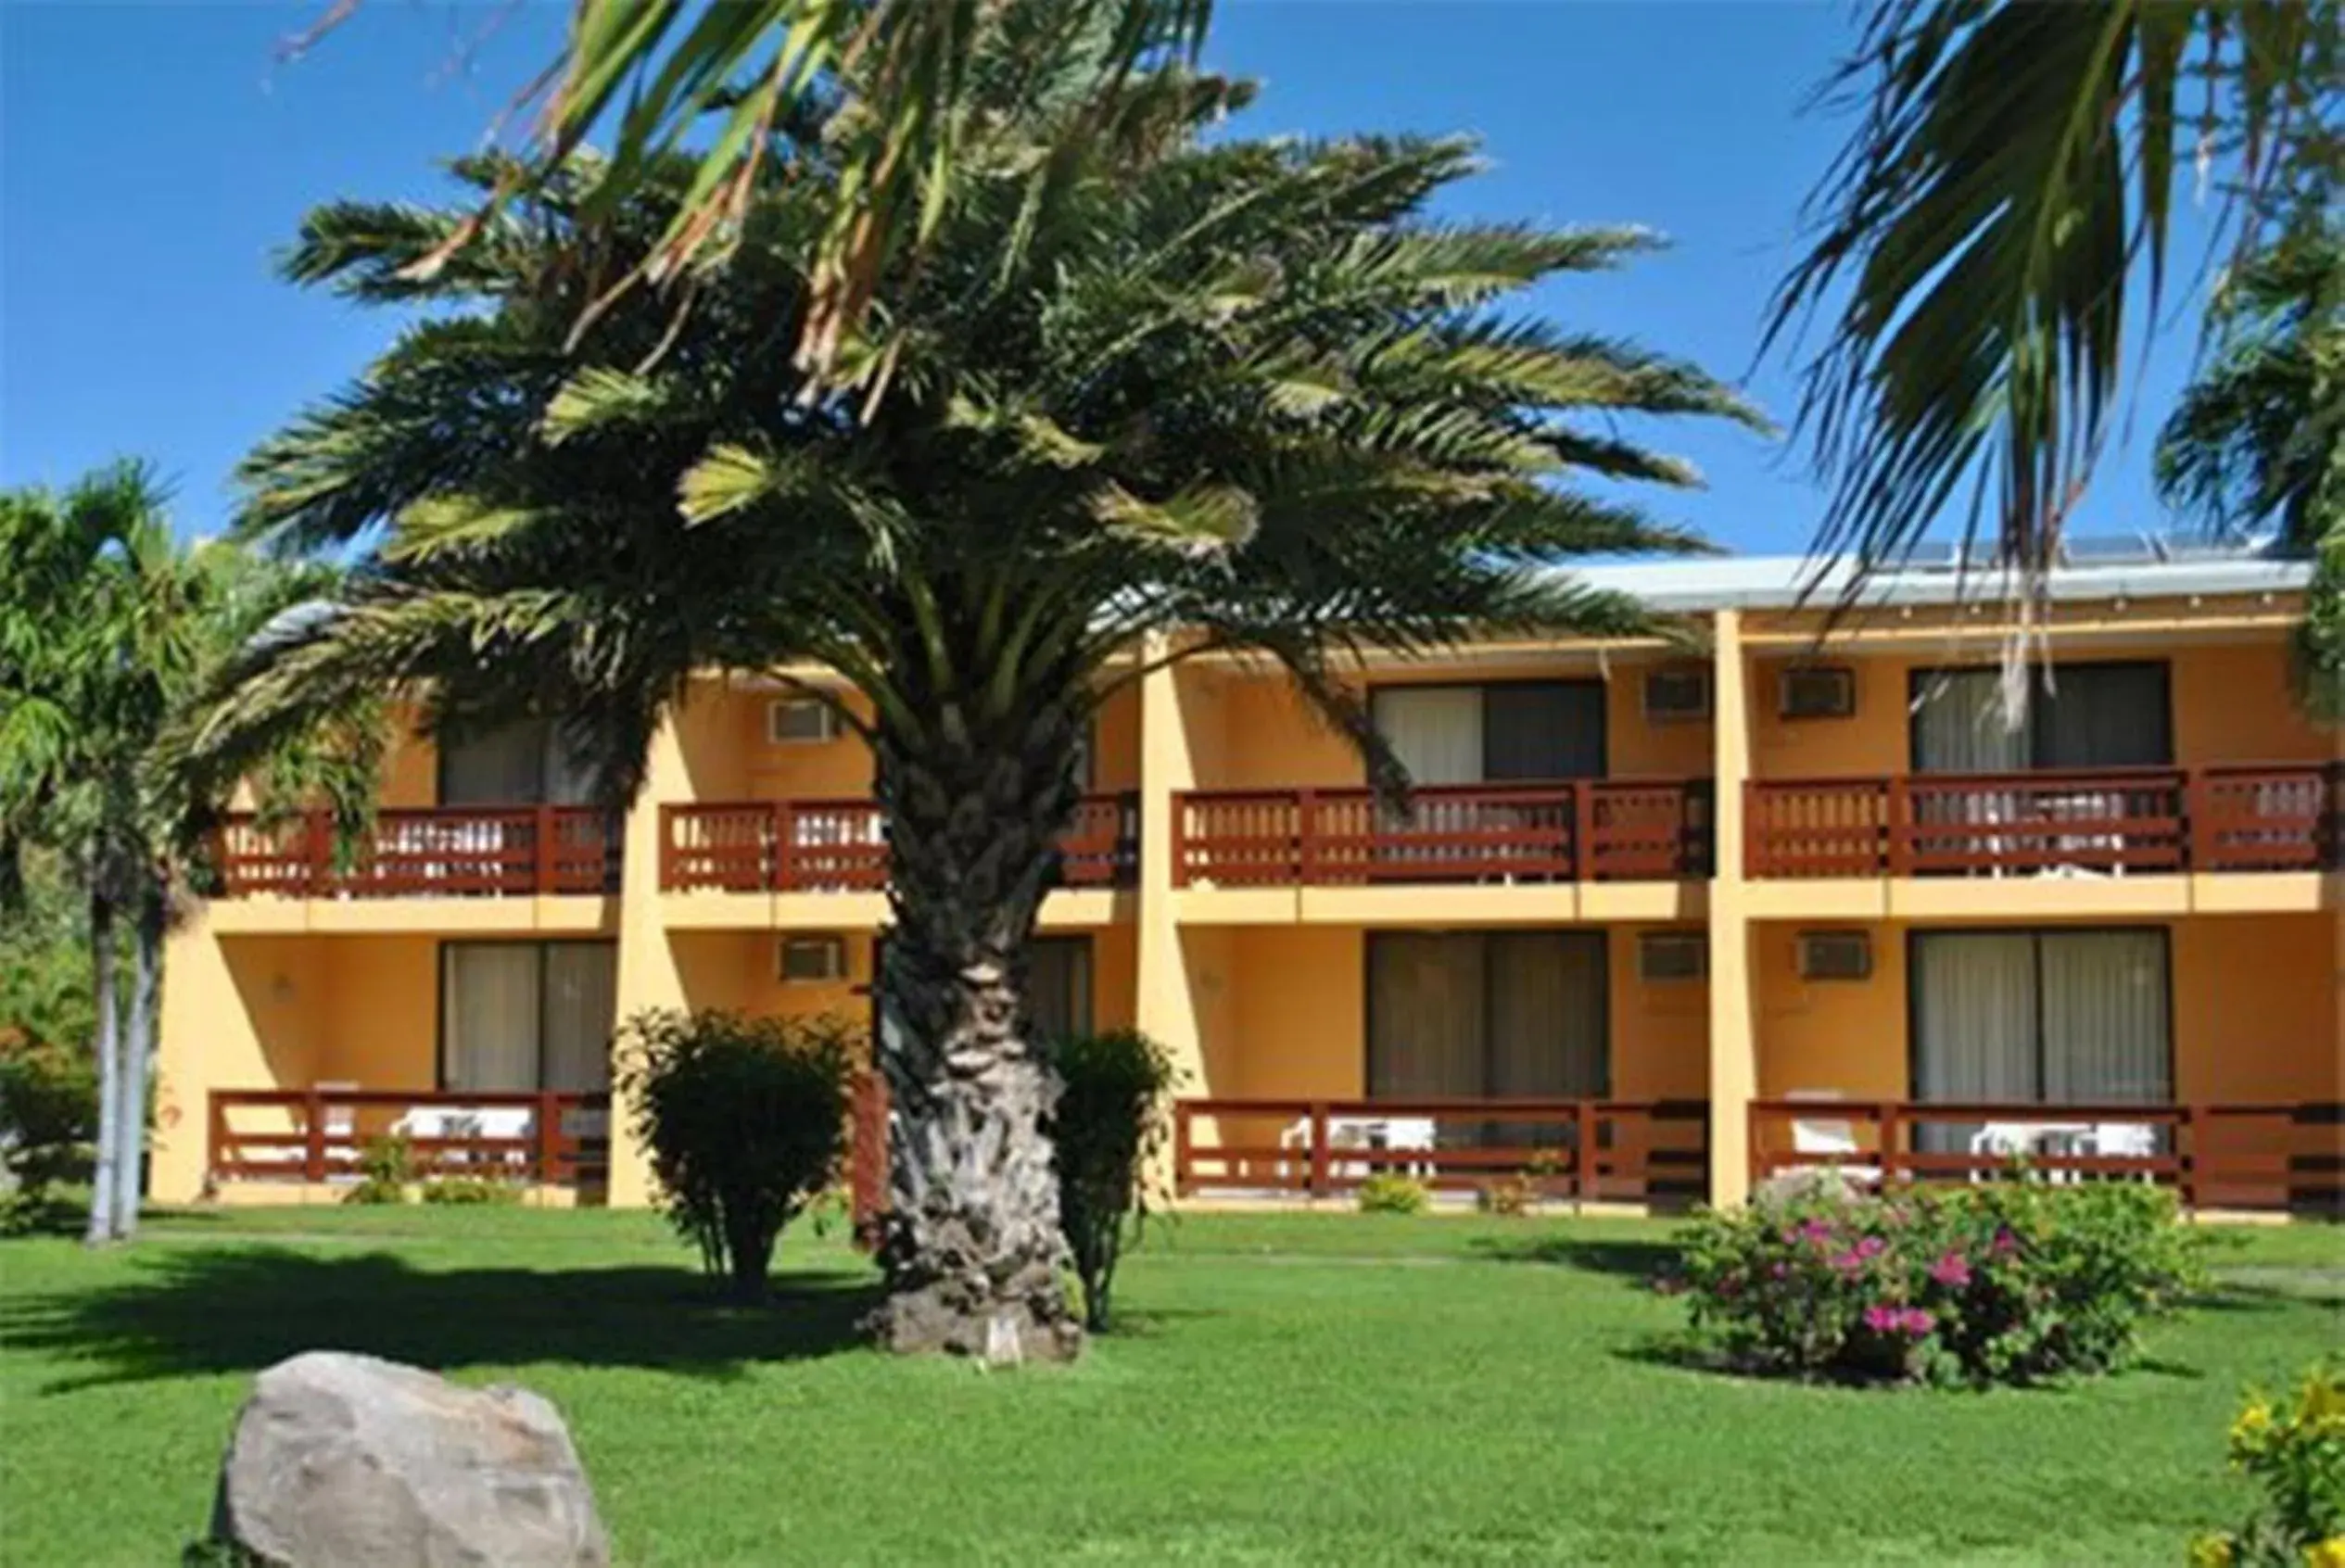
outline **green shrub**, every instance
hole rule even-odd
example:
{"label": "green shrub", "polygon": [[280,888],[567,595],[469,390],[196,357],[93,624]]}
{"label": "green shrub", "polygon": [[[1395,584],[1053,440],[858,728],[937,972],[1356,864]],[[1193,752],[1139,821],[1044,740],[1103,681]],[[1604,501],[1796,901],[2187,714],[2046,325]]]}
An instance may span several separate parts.
{"label": "green shrub", "polygon": [[1379,1171],[1371,1174],[1363,1181],[1357,1193],[1357,1205],[1361,1213],[1422,1214],[1429,1207],[1430,1195],[1427,1188],[1419,1181],[1398,1172]]}
{"label": "green shrub", "polygon": [[0,1164],[6,1179],[0,1182],[0,1233],[32,1228],[44,1222],[52,1209],[51,1186],[86,1176],[97,1119],[96,1082],[92,1064],[81,1054],[57,1044],[15,1039],[0,1043]]}
{"label": "green shrub", "polygon": [[521,1201],[521,1187],[513,1182],[483,1176],[458,1175],[440,1177],[425,1182],[419,1190],[420,1200],[426,1205],[457,1207],[516,1205]]}
{"label": "green shrub", "polygon": [[396,1134],[370,1139],[361,1150],[359,1164],[360,1181],[343,1195],[341,1202],[351,1205],[380,1206],[403,1204],[415,1175],[411,1148],[406,1138]]}
{"label": "green shrub", "polygon": [[1059,1186],[1060,1223],[1070,1246],[1083,1291],[1086,1326],[1096,1333],[1109,1329],[1113,1281],[1127,1231],[1145,1222],[1147,1208],[1143,1171],[1166,1133],[1164,1096],[1174,1081],[1174,1069],[1163,1047],[1134,1030],[1072,1036],[1048,1047],[1062,1087],[1050,1124]]}
{"label": "green shrub", "polygon": [[656,1010],[639,1015],[623,1026],[615,1056],[617,1088],[636,1107],[636,1129],[651,1151],[663,1209],[680,1233],[697,1244],[709,1271],[725,1275],[744,1301],[763,1296],[777,1239],[784,1226],[831,1182],[844,1147],[851,1067],[860,1037],[856,1026],[843,1018],[781,1018],[716,1010]]}
{"label": "green shrub", "polygon": [[2292,1400],[2281,1401],[2252,1392],[2228,1432],[2228,1458],[2232,1468],[2257,1482],[2263,1495],[2257,1509],[2237,1531],[2205,1535],[2191,1542],[2190,1562],[2198,1568],[2345,1568],[2345,1366],[2333,1363],[2314,1368],[2304,1376]]}
{"label": "green shrub", "polygon": [[2202,1282],[2198,1235],[2180,1225],[2172,1195],[2144,1184],[1999,1182],[1948,1189],[1913,1189],[1873,1197],[1821,1187],[1700,1217],[1680,1238],[1680,1259],[1696,1345],[1737,1369],[1767,1373],[1957,1385],[2022,1384],[2121,1368],[2136,1353],[2138,1326]]}

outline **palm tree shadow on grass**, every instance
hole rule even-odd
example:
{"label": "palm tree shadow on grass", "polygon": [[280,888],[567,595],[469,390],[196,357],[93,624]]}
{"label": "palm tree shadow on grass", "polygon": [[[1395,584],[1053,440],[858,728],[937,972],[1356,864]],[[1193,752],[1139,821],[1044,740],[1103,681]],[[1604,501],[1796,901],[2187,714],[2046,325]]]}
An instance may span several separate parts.
{"label": "palm tree shadow on grass", "polygon": [[1481,1260],[1510,1263],[1533,1263],[1558,1266],[1649,1283],[1667,1277],[1676,1266],[1680,1248],[1668,1240],[1593,1239],[1567,1233],[1529,1235],[1521,1238],[1477,1237],[1471,1244],[1473,1254]]}
{"label": "palm tree shadow on grass", "polygon": [[880,1286],[866,1273],[845,1271],[780,1274],[764,1304],[743,1308],[728,1300],[719,1283],[676,1267],[418,1270],[390,1253],[326,1257],[265,1247],[160,1251],[136,1259],[135,1278],[105,1288],[29,1297],[0,1308],[0,1340],[19,1350],[70,1358],[80,1370],[43,1389],[55,1394],[96,1385],[260,1370],[289,1356],[315,1348],[362,1352],[437,1371],[550,1361],[660,1370],[715,1379],[735,1378],[751,1364],[820,1358],[862,1345],[859,1322],[879,1301]]}

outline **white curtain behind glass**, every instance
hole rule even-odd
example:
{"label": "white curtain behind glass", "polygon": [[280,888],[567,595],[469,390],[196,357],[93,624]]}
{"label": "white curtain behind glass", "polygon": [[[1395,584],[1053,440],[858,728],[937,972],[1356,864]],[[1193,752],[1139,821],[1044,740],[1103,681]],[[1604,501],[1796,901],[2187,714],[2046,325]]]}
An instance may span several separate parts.
{"label": "white curtain behind glass", "polygon": [[1926,1101],[2024,1101],[2036,1097],[2036,1002],[2033,937],[2023,933],[1930,933],[1916,941],[1914,983],[1917,989],[1915,1086],[1918,1098]]}
{"label": "white curtain behind glass", "polygon": [[2013,729],[2006,721],[1999,673],[1989,668],[1931,672],[1921,677],[1920,702],[1914,731],[1914,765],[1917,772],[2009,772],[2028,766],[2029,739],[2024,726]]}
{"label": "white curtain behind glass", "polygon": [[1375,690],[1373,697],[1374,718],[1416,785],[1476,783],[1483,778],[1483,705],[1478,688],[1388,688]]}
{"label": "white curtain behind glass", "polygon": [[542,790],[546,727],[542,723],[526,722],[447,742],[442,772],[443,803],[450,806],[534,803]]}
{"label": "white curtain behind glass", "polygon": [[565,1092],[599,1092],[609,1088],[610,1043],[615,1011],[615,946],[607,942],[558,942],[545,948],[543,1014],[543,1088]]}
{"label": "white curtain behind glass", "polygon": [[443,948],[446,1072],[448,1088],[462,1091],[532,1091],[539,1085],[539,1031],[541,1017],[539,949],[529,943],[451,943]]}
{"label": "white curtain behind glass", "polygon": [[2044,1090],[2047,1100],[2077,1102],[2163,1102],[2172,1098],[2167,964],[2163,934],[2154,931],[2079,931],[2047,933],[2042,939]]}

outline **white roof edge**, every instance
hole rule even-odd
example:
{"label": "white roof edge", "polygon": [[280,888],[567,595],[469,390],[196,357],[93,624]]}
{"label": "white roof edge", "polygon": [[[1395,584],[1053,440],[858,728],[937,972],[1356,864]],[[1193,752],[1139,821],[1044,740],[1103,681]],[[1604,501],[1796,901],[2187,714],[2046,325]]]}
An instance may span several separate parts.
{"label": "white roof edge", "polygon": [[[1692,613],[1727,609],[1830,609],[1841,603],[1852,573],[1847,558],[1727,557],[1556,568],[1587,587],[1627,594],[1656,612]],[[2054,567],[2046,583],[2046,597],[2054,603],[2301,591],[2310,583],[2311,563],[2300,558],[2258,553],[2220,558]],[[1961,573],[1947,567],[1878,570],[1852,601],[1856,608],[1964,603],[2004,604],[2015,601],[2009,579],[1999,571]]]}

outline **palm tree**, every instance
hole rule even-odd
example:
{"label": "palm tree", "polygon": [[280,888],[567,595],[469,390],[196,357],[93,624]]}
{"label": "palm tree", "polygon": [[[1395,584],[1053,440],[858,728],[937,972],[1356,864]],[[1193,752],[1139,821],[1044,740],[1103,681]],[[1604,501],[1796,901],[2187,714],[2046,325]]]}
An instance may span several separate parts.
{"label": "palm tree", "polygon": [[[29,849],[57,856],[85,898],[100,1124],[87,1239],[94,1244],[131,1237],[136,1222],[163,954],[177,879],[191,865],[236,778],[206,764],[176,762],[161,746],[180,706],[283,608],[328,586],[331,575],[313,567],[288,569],[226,544],[180,549],[165,519],[166,493],[145,464],[121,462],[86,478],[57,498],[37,489],[0,495],[0,550],[14,568],[0,596],[0,891],[21,894],[20,859]],[[269,752],[237,758],[274,803],[298,791],[331,797],[346,823],[361,810],[376,731],[358,727],[355,714],[338,724],[293,728]],[[130,995],[125,1008],[117,967],[124,926],[130,941]]]}
{"label": "palm tree", "polygon": [[[144,1123],[146,1055],[152,1031],[141,1013],[152,1003],[151,958],[160,943],[164,904],[143,807],[136,736],[160,727],[173,671],[184,660],[181,586],[159,490],[147,469],[126,462],[87,478],[58,498],[37,490],[10,495],[0,507],[8,560],[20,563],[0,605],[0,854],[12,864],[28,841],[48,845],[62,854],[85,895],[95,1003],[99,1132],[87,1239],[95,1245],[125,1234],[134,1220]],[[127,918],[133,934],[133,993],[126,1030],[116,967],[120,929]]]}
{"label": "palm tree", "polygon": [[2210,310],[2211,355],[2160,433],[2155,472],[2166,502],[2210,531],[2227,536],[2271,528],[2286,547],[2315,559],[2314,580],[2305,623],[2297,637],[2298,670],[2307,706],[2329,717],[2345,717],[2345,241],[2326,183],[2316,183],[2272,240],[2224,279]]}
{"label": "palm tree", "polygon": [[1866,566],[1896,560],[1949,511],[2030,581],[2051,563],[2062,522],[2082,494],[2120,398],[2128,306],[2155,320],[2175,185],[2194,167],[2232,189],[2218,225],[2251,235],[2298,173],[2333,153],[2345,70],[2339,0],[1891,0],[1874,8],[1825,95],[1856,107],[1857,128],[1810,201],[1815,235],[1769,308],[1769,343],[1820,311],[1835,318],[1820,350],[1804,365],[1801,419],[1832,493],[1817,538],[1819,550],[1852,550]]}
{"label": "palm tree", "polygon": [[[616,289],[665,282],[728,253],[776,145],[773,133],[818,124],[832,164],[795,355],[809,375],[829,376],[859,329],[888,261],[932,235],[970,145],[982,137],[1008,91],[1044,86],[1083,107],[1059,121],[1060,154],[1104,126],[1135,72],[1195,57],[1210,22],[1211,0],[732,0],[699,8],[676,0],[573,0],[569,38],[560,56],[521,90],[507,114],[535,110],[535,157],[507,163],[479,210],[409,266],[427,277],[478,234],[503,203],[536,182],[566,174],[574,153],[617,107],[615,150],[581,215],[607,214],[625,203],[644,171],[712,120],[716,128],[659,237],[610,283]],[[289,49],[297,54],[352,16],[361,0],[336,0]],[[1037,193],[1054,177],[1055,158],[1034,159],[1026,177]],[[1015,229],[999,237],[1014,249]]]}
{"label": "palm tree", "polygon": [[[1582,588],[1550,564],[1573,552],[1689,548],[1689,537],[1567,487],[1575,474],[1682,486],[1696,475],[1616,429],[1615,415],[1705,414],[1762,424],[1739,398],[1691,366],[1499,309],[1541,278],[1619,264],[1654,243],[1644,232],[1434,223],[1425,205],[1475,165],[1466,142],[1409,137],[1202,145],[1198,132],[1249,90],[1173,71],[1132,83],[1097,136],[1065,139],[1090,102],[1003,75],[1007,104],[956,178],[930,245],[881,276],[862,367],[885,398],[846,397],[795,367],[787,349],[819,306],[822,234],[845,170],[815,141],[786,137],[765,165],[730,266],[704,276],[687,315],[640,295],[619,302],[572,346],[580,302],[654,245],[694,196],[691,158],[651,168],[614,222],[590,212],[602,174],[593,164],[539,187],[427,282],[412,263],[441,250],[470,212],[344,204],[311,215],[286,272],[367,301],[439,303],[351,387],[254,453],[245,530],[290,550],[362,550],[340,609],[248,663],[195,746],[201,752],[395,682],[425,691],[425,724],[483,722],[526,709],[558,715],[615,800],[638,788],[648,741],[695,671],[830,668],[869,703],[869,717],[812,687],[872,748],[893,863],[878,1049],[895,1118],[883,1341],[1006,1359],[1073,1350],[1044,1116],[1054,1090],[1027,1032],[1026,946],[1079,790],[1078,747],[1091,709],[1149,667],[1216,649],[1274,660],[1391,787],[1402,775],[1332,664],[1347,649],[1439,649],[1484,627],[1618,633],[1646,624],[1632,606]],[[1032,156],[1071,147],[1042,200],[1027,176]],[[506,178],[494,161],[462,166],[482,190]]]}

